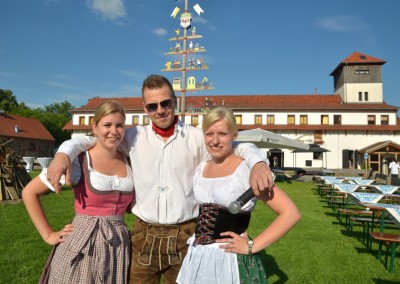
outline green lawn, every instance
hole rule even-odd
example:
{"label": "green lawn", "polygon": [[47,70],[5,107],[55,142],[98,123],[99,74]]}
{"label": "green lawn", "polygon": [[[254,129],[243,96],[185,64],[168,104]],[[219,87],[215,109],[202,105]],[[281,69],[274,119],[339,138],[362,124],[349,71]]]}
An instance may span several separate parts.
{"label": "green lawn", "polygon": [[[302,214],[302,220],[281,240],[267,249],[265,257],[269,283],[400,283],[400,256],[396,257],[394,273],[389,272],[375,257],[378,244],[373,245],[373,252],[369,252],[361,241],[362,227],[355,227],[353,233],[349,233],[338,221],[332,210],[316,192],[314,183],[305,182],[293,182],[292,184],[284,183],[278,183],[291,197],[298,206]],[[0,202],[0,283],[37,283],[43,266],[51,247],[44,243],[31,222],[22,202]],[[60,194],[51,194],[44,196],[42,200],[50,221],[55,228],[60,228],[73,217],[73,193],[68,188]],[[253,214],[249,232],[252,237],[259,233],[273,219],[274,215],[266,206],[260,203]],[[134,217],[130,214],[125,218],[130,227]],[[400,229],[392,229],[398,233]]]}

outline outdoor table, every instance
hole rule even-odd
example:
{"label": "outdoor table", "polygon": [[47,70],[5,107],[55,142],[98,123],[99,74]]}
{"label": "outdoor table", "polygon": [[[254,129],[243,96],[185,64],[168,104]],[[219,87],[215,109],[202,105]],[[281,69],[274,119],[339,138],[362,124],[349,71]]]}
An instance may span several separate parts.
{"label": "outdoor table", "polygon": [[339,183],[341,184],[335,184],[333,185],[335,189],[336,189],[340,192],[348,193],[356,191],[360,186],[361,185],[355,184],[345,184]]}
{"label": "outdoor table", "polygon": [[[384,220],[385,215],[384,213],[385,211],[389,213],[394,217],[393,219],[397,225],[398,226],[400,227],[400,205],[398,204],[375,203],[360,203],[360,205],[361,205],[372,210],[377,210],[382,211],[381,217],[382,219],[380,220]],[[381,222],[381,232],[383,232],[384,228],[384,223]]]}
{"label": "outdoor table", "polygon": [[370,185],[374,183],[375,181],[376,180],[364,179],[353,179],[355,180],[351,180],[353,181],[357,184],[362,185]]}
{"label": "outdoor table", "polygon": [[385,194],[392,194],[396,192],[400,187],[400,186],[386,185],[372,185],[372,187],[374,187],[382,193]]}
{"label": "outdoor table", "polygon": [[42,169],[44,168],[48,168],[49,165],[53,159],[54,158],[48,157],[39,157],[41,158],[37,158],[37,159],[39,163],[42,167]]}
{"label": "outdoor table", "polygon": [[[398,204],[371,203],[359,203],[363,206],[374,211],[373,216],[376,211],[381,211],[381,217],[380,232],[382,236],[384,229],[385,212],[390,213],[394,217],[393,219],[396,225],[400,227],[400,205]],[[392,253],[390,262],[390,266],[389,271],[392,272],[393,270],[397,244],[398,240],[393,239],[391,243],[391,253]],[[379,242],[378,259],[381,260],[382,246],[382,239],[378,238]],[[372,244],[372,238],[370,234],[367,247],[371,250]],[[389,234],[389,237],[396,236],[398,235],[393,235]],[[371,230],[373,233],[373,226]],[[387,262],[387,255],[386,260]]]}
{"label": "outdoor table", "polygon": [[357,180],[364,179],[364,177],[360,176],[348,176],[344,177],[345,179],[352,180]]}
{"label": "outdoor table", "polygon": [[376,203],[380,201],[385,195],[381,193],[373,193],[355,192],[349,192],[350,196],[354,198],[358,203]]}
{"label": "outdoor table", "polygon": [[343,179],[340,179],[337,178],[333,179],[325,179],[325,183],[328,184],[340,184],[344,182],[345,181],[347,180]]}

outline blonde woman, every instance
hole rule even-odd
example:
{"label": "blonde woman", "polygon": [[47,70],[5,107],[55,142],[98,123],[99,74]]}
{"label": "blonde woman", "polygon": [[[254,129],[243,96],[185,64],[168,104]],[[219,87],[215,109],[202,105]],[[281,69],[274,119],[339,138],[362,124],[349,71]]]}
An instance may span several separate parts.
{"label": "blonde woman", "polygon": [[[200,211],[196,226],[195,233],[189,240],[189,249],[177,279],[177,283],[228,283],[267,283],[267,276],[260,259],[257,253],[269,246],[281,238],[300,220],[301,216],[297,208],[290,198],[279,188],[275,184],[270,192],[261,194],[258,198],[254,198],[244,205],[241,212],[237,214],[231,214],[227,209],[230,203],[235,200],[250,187],[249,180],[250,170],[244,161],[233,153],[232,144],[239,133],[232,112],[224,107],[216,107],[206,114],[202,125],[205,144],[212,158],[210,161],[200,163],[196,171],[194,179],[194,191],[195,197],[200,206]],[[278,215],[268,227],[251,241],[246,232],[250,221],[250,215],[258,199],[271,208]]]}
{"label": "blonde woman", "polygon": [[[27,210],[38,231],[46,243],[57,246],[49,268],[48,283],[127,283],[130,254],[130,232],[124,222],[124,214],[130,207],[134,194],[133,178],[130,165],[127,158],[117,150],[125,134],[125,112],[119,103],[112,101],[106,101],[95,110],[93,129],[93,133],[97,138],[97,142],[93,148],[80,154],[72,163],[71,170],[71,181],[73,185],[75,216],[71,224],[66,225],[62,230],[56,231],[50,226],[40,202],[40,197],[52,188],[51,177],[43,173],[31,181],[23,191],[23,199]],[[47,283],[47,279],[42,279],[43,283]]]}

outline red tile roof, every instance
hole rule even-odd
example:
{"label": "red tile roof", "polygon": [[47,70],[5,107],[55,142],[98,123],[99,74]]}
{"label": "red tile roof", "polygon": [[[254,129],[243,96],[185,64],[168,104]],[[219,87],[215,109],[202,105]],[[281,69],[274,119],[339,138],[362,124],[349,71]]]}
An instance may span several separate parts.
{"label": "red tile roof", "polygon": [[[43,125],[38,119],[19,116],[11,114],[3,113],[0,116],[0,136],[33,139],[42,140],[55,141],[54,137],[50,133]],[[19,132],[15,132],[15,128],[17,124]]]}
{"label": "red tile roof", "polygon": [[[385,103],[360,103],[344,104],[339,95],[321,95],[240,95],[218,96],[186,96],[186,104],[188,108],[191,106],[198,109],[204,109],[206,98],[210,106],[217,105],[223,105],[234,110],[236,112],[244,112],[263,113],[268,112],[272,113],[281,112],[305,112],[336,111],[339,113],[348,111],[355,112],[377,111],[382,112],[397,112],[397,107],[388,105]],[[239,130],[252,129],[256,126],[266,130],[274,131],[286,130],[290,131],[297,130],[332,130],[357,131],[396,132],[400,132],[400,120],[399,117],[396,125],[297,125],[239,125]],[[122,103],[127,111],[133,111],[137,113],[143,113],[142,101],[142,97],[134,97],[130,98],[95,98],[90,100],[87,105],[77,109],[72,110],[73,113],[93,112],[99,103],[110,99],[118,101]],[[91,129],[91,125],[72,125],[72,120],[63,127],[63,130],[87,130]],[[187,114],[189,116],[190,110]]]}
{"label": "red tile roof", "polygon": [[340,63],[357,63],[355,64],[364,63],[369,63],[367,64],[376,63],[382,64],[386,63],[386,61],[358,52],[354,52],[351,54]]}
{"label": "red tile roof", "polygon": [[118,101],[118,102],[122,104],[122,105],[126,111],[139,110],[143,111],[143,102],[142,97],[132,97],[126,98],[128,97],[120,98],[103,98],[98,97],[90,99],[86,105],[72,110],[74,112],[84,113],[85,112],[92,112],[96,109],[98,105],[105,101],[110,100]]}
{"label": "red tile roof", "polygon": [[[236,111],[250,111],[254,112],[257,110],[267,112],[286,111],[314,111],[331,110],[344,111],[348,110],[355,111],[375,110],[384,111],[392,111],[397,110],[397,107],[389,105],[385,103],[343,103],[339,95],[326,94],[284,95],[275,95],[266,94],[262,95],[226,95],[196,96],[186,95],[186,104],[188,108],[203,108],[207,99],[210,106],[217,105],[223,105]],[[120,102],[124,107],[126,111],[134,111],[138,113],[143,113],[143,105],[141,97],[133,97],[129,98],[96,98],[89,100],[88,104],[80,108],[72,110],[73,113],[93,112],[96,107],[102,102],[108,100],[115,100]],[[181,97],[177,93],[178,98]]]}
{"label": "red tile roof", "polygon": [[366,64],[370,65],[373,64],[382,65],[386,63],[386,61],[355,51],[346,58],[340,62],[338,66],[331,72],[330,76],[334,76],[332,75],[335,74],[338,69],[345,65],[362,65]]}

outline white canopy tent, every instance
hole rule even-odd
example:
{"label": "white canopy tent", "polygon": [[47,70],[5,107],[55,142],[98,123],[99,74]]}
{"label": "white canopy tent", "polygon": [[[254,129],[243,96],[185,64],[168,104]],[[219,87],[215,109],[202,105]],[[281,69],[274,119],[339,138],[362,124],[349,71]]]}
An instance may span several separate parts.
{"label": "white canopy tent", "polygon": [[300,149],[309,150],[309,144],[306,144],[300,141],[294,140],[277,134],[269,131],[258,128],[255,129],[239,131],[238,137],[237,137],[236,141],[243,142],[250,142],[256,145],[261,148],[274,148],[295,149]]}

